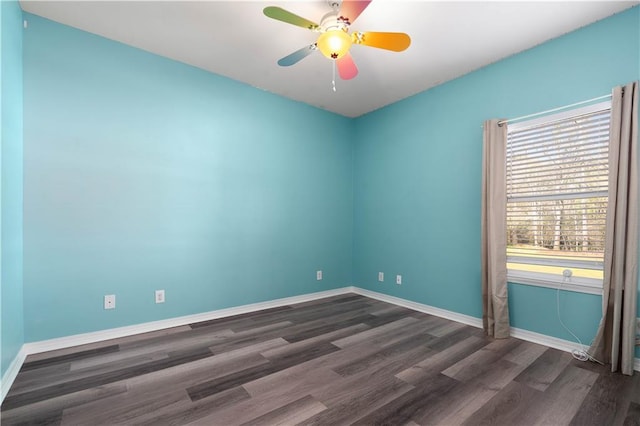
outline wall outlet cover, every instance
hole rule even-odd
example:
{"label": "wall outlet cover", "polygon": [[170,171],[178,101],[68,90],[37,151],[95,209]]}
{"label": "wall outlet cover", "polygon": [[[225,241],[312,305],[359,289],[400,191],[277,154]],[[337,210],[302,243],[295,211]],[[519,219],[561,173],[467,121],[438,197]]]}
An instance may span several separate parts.
{"label": "wall outlet cover", "polygon": [[383,282],[384,280],[384,272],[379,272],[378,275],[378,280],[379,282]]}
{"label": "wall outlet cover", "polygon": [[104,309],[115,309],[116,305],[115,306],[116,300],[116,296],[114,295],[105,295],[104,298]]}
{"label": "wall outlet cover", "polygon": [[156,290],[155,293],[155,302],[156,304],[165,302],[165,291],[163,290]]}
{"label": "wall outlet cover", "polygon": [[322,270],[318,270],[317,272],[316,270],[316,279],[318,280],[322,280],[323,278],[323,272]]}

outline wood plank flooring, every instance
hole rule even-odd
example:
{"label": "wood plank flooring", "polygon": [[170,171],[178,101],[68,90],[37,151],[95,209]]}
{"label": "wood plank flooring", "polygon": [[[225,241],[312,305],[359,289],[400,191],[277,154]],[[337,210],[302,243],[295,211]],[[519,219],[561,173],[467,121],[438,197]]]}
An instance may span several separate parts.
{"label": "wood plank flooring", "polygon": [[570,354],[517,339],[492,340],[484,336],[482,330],[357,295],[345,295],[92,344],[29,356],[0,408],[1,425],[33,424],[46,425],[186,425],[275,425],[279,424],[334,425],[348,424],[371,425],[640,425],[640,373],[630,377],[609,373],[606,367],[574,360]]}

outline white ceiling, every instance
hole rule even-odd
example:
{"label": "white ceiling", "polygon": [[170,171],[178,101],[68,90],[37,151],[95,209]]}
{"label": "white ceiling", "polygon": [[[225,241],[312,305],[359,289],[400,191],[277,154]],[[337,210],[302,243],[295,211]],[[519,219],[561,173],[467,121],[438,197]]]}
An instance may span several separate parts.
{"label": "white ceiling", "polygon": [[316,40],[318,33],[267,18],[261,11],[267,5],[279,6],[317,23],[330,9],[326,0],[304,1],[42,1],[21,0],[21,6],[25,11],[237,80],[268,91],[349,117],[356,117],[422,91],[636,5],[640,1],[555,1],[551,2],[409,1],[374,0],[352,25],[350,30],[406,32],[412,37],[412,44],[406,51],[399,53],[362,46],[352,46],[351,53],[359,69],[358,77],[349,81],[337,80],[337,92],[331,91],[332,63],[317,52],[291,67],[278,67],[277,60]]}

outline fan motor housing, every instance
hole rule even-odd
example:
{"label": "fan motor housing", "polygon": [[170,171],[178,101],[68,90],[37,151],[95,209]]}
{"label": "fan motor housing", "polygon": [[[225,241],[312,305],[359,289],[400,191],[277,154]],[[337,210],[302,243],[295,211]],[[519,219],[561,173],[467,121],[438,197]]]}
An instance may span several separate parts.
{"label": "fan motor housing", "polygon": [[348,20],[338,16],[338,11],[334,10],[324,15],[321,21],[320,25],[321,31],[325,32],[331,30],[335,30],[339,29],[347,32],[350,24]]}

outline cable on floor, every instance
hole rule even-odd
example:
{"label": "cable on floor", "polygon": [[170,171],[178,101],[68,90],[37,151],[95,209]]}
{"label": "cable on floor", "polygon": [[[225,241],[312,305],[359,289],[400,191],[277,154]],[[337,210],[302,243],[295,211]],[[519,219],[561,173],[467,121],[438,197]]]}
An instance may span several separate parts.
{"label": "cable on floor", "polygon": [[588,353],[584,345],[581,341],[565,324],[562,320],[561,316],[560,301],[560,292],[565,282],[569,280],[572,274],[572,271],[566,268],[563,272],[563,279],[561,283],[558,287],[556,293],[556,300],[557,316],[559,321],[562,326],[567,332],[573,336],[582,349],[574,349],[571,353],[574,358],[580,361],[586,361],[590,360],[598,363],[604,365],[604,363],[598,360]]}

